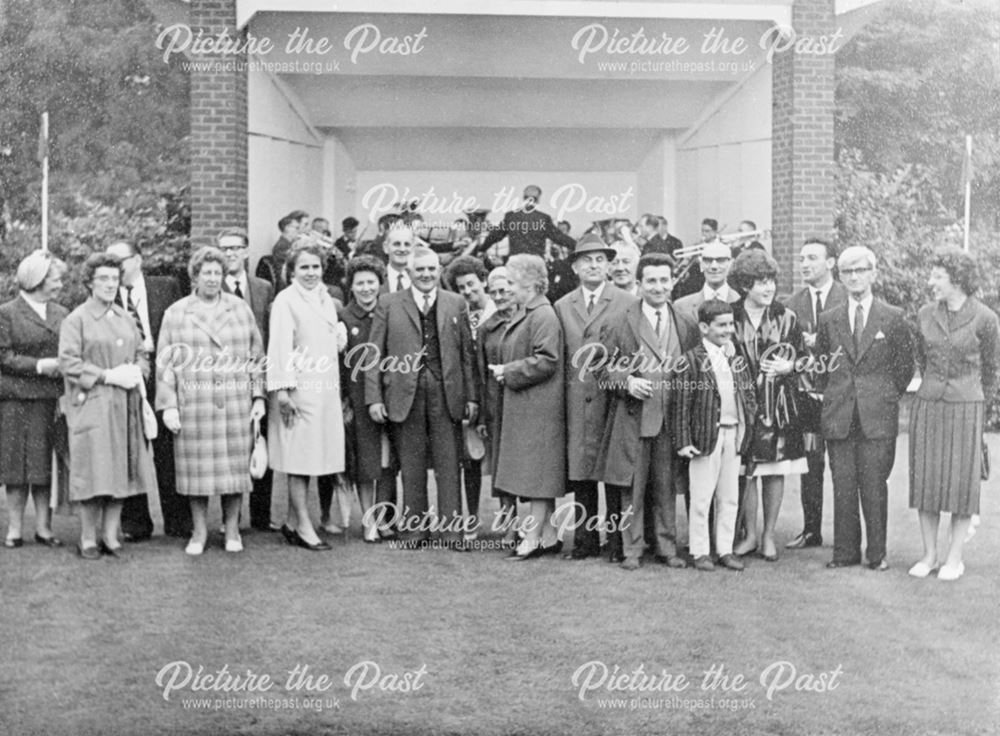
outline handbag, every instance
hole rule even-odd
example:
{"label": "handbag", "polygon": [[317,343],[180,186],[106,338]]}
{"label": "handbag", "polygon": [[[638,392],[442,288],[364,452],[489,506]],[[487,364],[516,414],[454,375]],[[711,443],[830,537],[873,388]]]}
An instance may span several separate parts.
{"label": "handbag", "polygon": [[250,459],[250,467],[249,472],[252,479],[260,479],[264,477],[268,466],[268,452],[266,439],[261,435],[260,419],[254,419],[252,423],[254,436],[253,447]]}
{"label": "handbag", "polygon": [[141,400],[141,412],[143,427],[143,434],[146,440],[151,441],[156,439],[158,435],[158,422],[154,411],[147,399],[146,387],[144,381],[139,381],[139,389]]}

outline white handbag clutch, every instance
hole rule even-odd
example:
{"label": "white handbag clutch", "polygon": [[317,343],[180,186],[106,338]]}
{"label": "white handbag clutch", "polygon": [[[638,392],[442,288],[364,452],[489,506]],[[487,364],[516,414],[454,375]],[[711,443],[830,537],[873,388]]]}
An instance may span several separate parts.
{"label": "white handbag clutch", "polygon": [[258,479],[263,478],[268,466],[268,453],[266,439],[261,435],[260,428],[260,421],[256,418],[253,422],[254,442],[250,460],[250,476],[254,479]]}

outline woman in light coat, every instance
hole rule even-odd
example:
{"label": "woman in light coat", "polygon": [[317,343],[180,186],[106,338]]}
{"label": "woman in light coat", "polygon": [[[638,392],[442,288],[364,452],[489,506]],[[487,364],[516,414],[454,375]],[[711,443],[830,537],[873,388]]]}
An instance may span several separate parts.
{"label": "woman in light coat", "polygon": [[141,384],[150,369],[139,328],[125,309],[115,304],[121,277],[121,262],[116,256],[98,252],[86,260],[84,277],[91,290],[91,297],[67,316],[60,329],[59,364],[64,379],[65,391],[62,401],[69,431],[70,477],[69,499],[80,504],[81,532],[78,554],[85,559],[99,559],[102,554],[118,556],[121,548],[119,538],[122,501],[133,495],[157,493],[157,486],[151,444],[143,435]]}
{"label": "woman in light coat", "polygon": [[288,257],[289,287],[279,293],[272,304],[269,331],[267,388],[270,393],[270,464],[274,470],[288,475],[289,501],[287,521],[282,530],[289,543],[311,550],[331,549],[328,544],[320,540],[308,515],[306,494],[310,477],[329,475],[345,471],[345,440],[340,387],[338,353],[346,346],[347,334],[337,315],[337,305],[322,283],[324,253],[317,245],[305,244],[293,248]]}
{"label": "woman in light coat", "polygon": [[189,499],[192,517],[192,536],[184,552],[194,556],[202,554],[207,540],[207,509],[209,497],[221,496],[227,553],[244,550],[238,527],[242,495],[252,490],[249,466],[253,440],[251,429],[253,421],[262,419],[265,412],[263,376],[263,343],[250,306],[244,299],[221,291],[227,264],[225,255],[215,247],[203,247],[192,255],[188,269],[194,293],[176,302],[165,312],[159,336],[156,405],[163,413],[164,424],[173,434],[177,492]]}

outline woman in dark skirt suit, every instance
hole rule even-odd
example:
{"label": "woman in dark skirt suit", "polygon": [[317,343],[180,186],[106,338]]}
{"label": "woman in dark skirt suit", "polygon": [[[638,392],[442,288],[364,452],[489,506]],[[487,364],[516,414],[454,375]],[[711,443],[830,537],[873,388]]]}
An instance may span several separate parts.
{"label": "woman in dark skirt suit", "polygon": [[16,298],[0,306],[0,483],[6,484],[9,513],[9,523],[4,547],[21,548],[23,518],[29,490],[34,500],[36,532],[34,538],[37,543],[51,547],[62,546],[51,530],[50,493],[53,443],[56,435],[57,401],[63,390],[58,358],[59,328],[68,311],[54,300],[62,288],[62,277],[66,270],[65,264],[46,251],[36,250],[23,259],[17,268],[16,279],[21,292]]}
{"label": "woman in dark skirt suit", "polygon": [[962,555],[972,515],[979,513],[982,458],[982,439],[986,408],[997,390],[1000,321],[995,313],[972,296],[978,287],[979,276],[974,259],[959,249],[952,248],[939,252],[933,261],[928,282],[935,301],[919,310],[918,358],[923,378],[910,415],[909,440],[910,506],[918,511],[925,555],[908,571],[911,576],[925,578],[938,566],[937,541],[940,513],[951,513],[951,543],[937,576],[940,580],[955,581],[965,572]]}
{"label": "woman in dark skirt suit", "polygon": [[[379,517],[383,515],[387,523],[392,520],[396,496],[396,465],[391,456],[383,459],[383,448],[388,439],[383,438],[384,427],[372,421],[366,408],[365,397],[364,360],[370,359],[363,346],[368,342],[375,308],[385,276],[385,265],[373,256],[363,255],[350,260],[347,267],[346,285],[351,299],[347,306],[339,309],[339,315],[347,330],[347,346],[344,353],[342,386],[345,392],[346,413],[352,418],[346,424],[347,462],[347,475],[356,487],[361,507],[365,541],[374,543],[395,536],[386,529],[379,529],[377,523]],[[377,502],[387,511],[383,514],[368,512]]]}
{"label": "woman in dark skirt suit", "polygon": [[493,480],[492,495],[498,498],[500,503],[499,520],[494,522],[493,529],[505,531],[504,544],[513,544],[516,540],[517,498],[496,485],[496,476],[500,442],[503,389],[486,366],[501,363],[501,342],[508,323],[516,306],[511,297],[507,269],[502,266],[493,269],[487,277],[487,293],[494,302],[497,310],[479,325],[476,342],[478,368],[483,381],[484,401],[480,411],[478,432],[488,443],[489,472]]}

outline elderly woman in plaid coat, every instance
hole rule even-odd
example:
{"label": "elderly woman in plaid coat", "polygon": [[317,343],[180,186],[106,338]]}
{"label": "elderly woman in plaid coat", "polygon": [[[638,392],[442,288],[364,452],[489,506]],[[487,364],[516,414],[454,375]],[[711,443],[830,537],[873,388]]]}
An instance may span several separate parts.
{"label": "elderly woman in plaid coat", "polygon": [[189,267],[194,294],[176,302],[166,311],[159,336],[156,404],[163,412],[164,425],[174,434],[177,492],[190,498],[193,527],[192,537],[185,550],[190,555],[202,554],[207,538],[207,508],[209,496],[222,496],[226,552],[240,552],[243,548],[238,529],[238,517],[243,494],[251,491],[249,466],[252,442],[251,424],[265,415],[263,342],[250,307],[243,299],[221,291],[227,260],[215,247],[204,247],[192,256]]}

